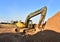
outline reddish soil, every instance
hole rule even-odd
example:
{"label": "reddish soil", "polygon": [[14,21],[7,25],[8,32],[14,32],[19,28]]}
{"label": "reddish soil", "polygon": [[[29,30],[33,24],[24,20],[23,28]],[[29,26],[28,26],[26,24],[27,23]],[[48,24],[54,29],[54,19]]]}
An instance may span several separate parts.
{"label": "reddish soil", "polygon": [[48,19],[48,21],[47,21],[45,26],[45,30],[52,30],[60,33],[60,12],[56,13],[55,15]]}

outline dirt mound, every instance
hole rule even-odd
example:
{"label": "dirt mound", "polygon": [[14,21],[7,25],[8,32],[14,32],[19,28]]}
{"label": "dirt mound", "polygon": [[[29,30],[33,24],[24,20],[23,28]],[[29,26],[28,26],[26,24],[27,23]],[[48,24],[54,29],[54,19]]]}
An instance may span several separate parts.
{"label": "dirt mound", "polygon": [[60,33],[60,12],[57,12],[55,15],[48,19],[48,21],[47,21],[45,26],[45,30],[52,30]]}

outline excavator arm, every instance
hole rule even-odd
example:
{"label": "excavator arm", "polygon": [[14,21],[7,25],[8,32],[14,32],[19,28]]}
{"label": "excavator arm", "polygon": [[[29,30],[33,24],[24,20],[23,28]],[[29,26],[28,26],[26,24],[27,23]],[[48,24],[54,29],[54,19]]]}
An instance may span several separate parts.
{"label": "excavator arm", "polygon": [[47,7],[46,6],[34,12],[29,14],[26,19],[25,23],[25,27],[28,28],[29,20],[33,17],[38,15],[41,14],[40,21],[39,19],[39,24],[38,28],[40,28],[41,24],[43,21],[46,15],[47,11]]}
{"label": "excavator arm", "polygon": [[[29,14],[26,19],[25,24],[24,22],[20,22],[16,23],[17,28],[14,30],[17,32],[21,32],[25,33],[25,32],[30,30],[28,29],[34,28],[34,24],[33,26],[31,19],[30,21],[31,18],[40,14],[41,14],[41,16],[39,22],[38,28],[40,28],[42,23],[45,18],[47,11],[47,7],[46,6],[34,12]],[[30,25],[30,23],[31,23],[31,24]]]}

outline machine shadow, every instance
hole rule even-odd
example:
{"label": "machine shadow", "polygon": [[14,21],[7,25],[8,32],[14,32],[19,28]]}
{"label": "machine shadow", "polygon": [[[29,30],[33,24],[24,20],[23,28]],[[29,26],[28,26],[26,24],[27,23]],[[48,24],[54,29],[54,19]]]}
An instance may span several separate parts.
{"label": "machine shadow", "polygon": [[60,42],[60,33],[58,33],[54,31],[49,30],[45,30],[45,31],[38,32],[37,34],[30,36],[32,35],[26,35],[19,33],[8,33],[0,34],[0,42]]}

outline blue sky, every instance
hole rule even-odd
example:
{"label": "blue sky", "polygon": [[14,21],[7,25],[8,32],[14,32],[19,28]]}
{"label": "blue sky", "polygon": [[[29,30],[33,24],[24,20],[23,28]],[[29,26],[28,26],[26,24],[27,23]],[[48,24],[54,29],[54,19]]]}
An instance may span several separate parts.
{"label": "blue sky", "polygon": [[[28,14],[37,10],[45,6],[47,6],[48,10],[47,11],[46,19],[44,20],[46,20],[52,16],[59,11],[60,11],[60,0],[0,0],[0,21],[5,20],[3,21],[14,20],[20,20],[25,21],[26,18]],[[40,15],[37,16],[31,19],[35,22],[39,22],[35,20],[39,20],[40,19]]]}

